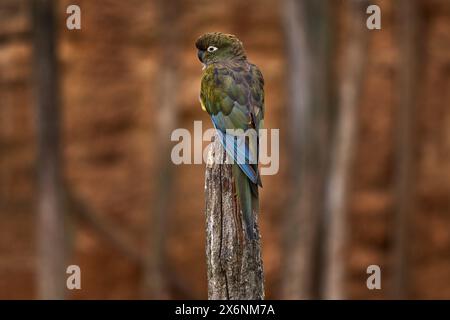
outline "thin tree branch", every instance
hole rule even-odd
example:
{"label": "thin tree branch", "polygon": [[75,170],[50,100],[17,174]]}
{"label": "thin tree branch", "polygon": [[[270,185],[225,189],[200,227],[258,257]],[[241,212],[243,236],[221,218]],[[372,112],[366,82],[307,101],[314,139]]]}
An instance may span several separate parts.
{"label": "thin tree branch", "polygon": [[176,127],[178,108],[177,94],[179,81],[178,76],[178,36],[179,32],[177,20],[179,9],[179,0],[168,1],[158,0],[158,4],[160,15],[160,39],[162,51],[160,59],[161,61],[158,76],[159,80],[155,103],[156,107],[157,133],[153,143],[158,151],[156,156],[155,185],[156,195],[153,200],[148,227],[146,246],[146,267],[142,284],[142,292],[145,298],[167,299],[169,294],[163,274],[165,267],[165,237],[167,233],[167,221],[169,217],[171,198],[171,190],[173,179],[172,175],[173,167],[170,157],[170,134]]}
{"label": "thin tree branch", "polygon": [[419,12],[417,0],[399,0],[397,8],[399,21],[398,37],[399,41],[401,58],[399,72],[399,106],[396,118],[397,127],[395,131],[396,155],[395,165],[396,171],[395,183],[396,197],[394,240],[394,285],[393,292],[396,299],[407,299],[408,287],[408,242],[410,219],[413,208],[413,154],[414,142],[413,138],[414,128],[414,118],[416,102],[416,92],[418,61],[418,34]]}
{"label": "thin tree branch", "polygon": [[289,93],[288,105],[290,150],[292,154],[290,162],[291,170],[290,193],[284,218],[283,246],[284,256],[281,291],[282,297],[288,299],[308,299],[317,297],[317,291],[321,264],[320,260],[321,238],[320,232],[323,209],[323,192],[326,175],[326,163],[329,141],[329,121],[330,116],[328,76],[330,72],[328,54],[330,49],[329,16],[328,12],[329,2],[325,0],[308,0],[302,1],[286,0],[282,2],[283,12],[284,30],[286,37],[289,65],[288,77]]}
{"label": "thin tree branch", "polygon": [[325,262],[323,296],[328,299],[345,299],[345,256],[346,234],[348,232],[347,217],[350,184],[351,168],[356,146],[356,141],[358,114],[358,109],[364,77],[365,61],[367,53],[367,40],[368,36],[364,18],[367,1],[351,0],[348,4],[349,20],[347,42],[344,51],[344,60],[338,95],[338,117],[336,127],[335,139],[332,147],[329,182],[326,197],[326,220],[328,221]]}
{"label": "thin tree branch", "polygon": [[53,9],[53,0],[33,0],[32,5],[33,28],[34,34],[34,76],[36,101],[38,153],[37,165],[38,177],[38,212],[37,219],[38,253],[39,258],[37,279],[39,297],[43,299],[63,299],[65,294],[65,266],[66,244],[64,213],[61,190],[62,186],[60,139],[60,114],[59,105],[56,48],[55,19]]}
{"label": "thin tree branch", "polygon": [[[86,223],[103,238],[106,242],[114,247],[122,254],[133,263],[137,265],[142,272],[144,272],[146,267],[145,255],[142,254],[135,243],[118,227],[110,222],[108,219],[101,216],[92,210],[86,203],[77,196],[67,186],[65,189],[65,202],[66,206],[69,210],[69,214],[73,215]],[[178,276],[171,266],[166,266],[162,275],[169,283],[172,288],[184,297],[191,298],[191,291],[185,281]]]}

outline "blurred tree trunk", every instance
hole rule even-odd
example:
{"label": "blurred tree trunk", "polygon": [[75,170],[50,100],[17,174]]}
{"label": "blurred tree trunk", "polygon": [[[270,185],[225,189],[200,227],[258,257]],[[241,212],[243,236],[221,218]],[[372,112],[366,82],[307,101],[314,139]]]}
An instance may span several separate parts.
{"label": "blurred tree trunk", "polygon": [[348,24],[346,45],[343,50],[343,65],[340,74],[338,93],[338,111],[334,139],[330,161],[330,169],[326,195],[325,221],[327,221],[324,266],[323,297],[327,299],[345,299],[345,266],[346,256],[345,252],[346,236],[348,232],[347,219],[351,172],[356,144],[358,109],[364,77],[365,60],[367,53],[367,40],[368,36],[365,20],[366,1],[356,0],[345,2],[348,6]]}
{"label": "blurred tree trunk", "polygon": [[32,9],[34,37],[34,76],[36,100],[38,152],[37,168],[38,172],[38,208],[37,225],[38,247],[38,271],[37,275],[39,298],[46,299],[63,299],[65,291],[65,244],[64,215],[62,195],[62,182],[60,156],[60,117],[58,93],[55,22],[52,0],[33,0]]}
{"label": "blurred tree trunk", "polygon": [[291,147],[291,192],[285,217],[283,246],[284,256],[281,295],[287,299],[308,299],[317,297],[318,277],[320,273],[320,260],[321,242],[320,235],[324,183],[326,175],[326,163],[329,140],[330,107],[329,102],[330,89],[328,83],[330,68],[328,55],[330,51],[329,9],[330,1],[322,0],[318,1],[310,0],[305,1],[285,0],[283,4],[283,19],[288,53],[289,79],[289,91],[288,110],[290,135],[289,140]]}
{"label": "blurred tree trunk", "polygon": [[154,150],[158,151],[155,182],[156,186],[156,195],[153,201],[148,229],[148,236],[146,254],[146,265],[144,274],[143,291],[144,297],[159,299],[168,298],[169,293],[164,275],[165,265],[165,236],[167,232],[167,222],[170,203],[173,199],[171,195],[173,165],[170,156],[170,135],[176,125],[177,119],[178,88],[179,80],[177,66],[178,66],[179,38],[180,32],[177,19],[180,11],[180,4],[178,0],[169,1],[159,0],[157,4],[160,12],[159,37],[161,52],[158,75],[156,98],[154,102],[157,106],[156,110],[157,134],[153,142],[155,146]]}
{"label": "blurred tree trunk", "polygon": [[217,136],[215,136],[215,140],[210,145],[206,170],[205,185],[206,219],[206,253],[208,284],[208,298],[216,300],[259,300],[264,299],[264,275],[261,254],[259,229],[257,221],[259,212],[254,212],[255,220],[256,239],[250,242],[246,237],[240,206],[237,200],[231,164],[225,164],[226,154]]}
{"label": "blurred tree trunk", "polygon": [[417,55],[419,12],[417,0],[398,0],[397,5],[397,14],[399,23],[398,38],[400,48],[399,87],[399,105],[396,117],[397,126],[395,131],[396,153],[395,168],[396,202],[394,240],[394,299],[406,299],[408,290],[407,282],[408,276],[408,245],[410,218],[413,207],[413,152],[414,146],[413,131],[416,98],[418,62]]}

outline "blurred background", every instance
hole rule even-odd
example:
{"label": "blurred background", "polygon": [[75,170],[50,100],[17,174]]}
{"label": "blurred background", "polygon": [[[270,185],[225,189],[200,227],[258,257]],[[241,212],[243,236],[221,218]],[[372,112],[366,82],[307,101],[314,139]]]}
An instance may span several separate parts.
{"label": "blurred background", "polygon": [[[171,165],[169,133],[175,128],[193,129],[193,120],[203,120],[203,128],[211,127],[208,115],[201,110],[198,100],[201,71],[194,42],[204,32],[217,31],[236,34],[244,43],[249,59],[260,67],[266,82],[266,128],[280,128],[280,173],[263,177],[260,219],[267,298],[278,299],[345,298],[351,299],[450,298],[450,1],[444,0],[303,0],[242,0],[213,1],[199,0],[59,1],[0,0],[0,298],[139,299],[206,299],[204,180],[205,165]],[[65,267],[74,264],[81,267],[81,290],[67,291]],[[81,30],[66,29],[66,8],[73,3],[81,7]],[[366,9],[371,3],[381,7],[381,30],[366,29]],[[381,267],[381,290],[369,290],[366,285],[368,265]]]}

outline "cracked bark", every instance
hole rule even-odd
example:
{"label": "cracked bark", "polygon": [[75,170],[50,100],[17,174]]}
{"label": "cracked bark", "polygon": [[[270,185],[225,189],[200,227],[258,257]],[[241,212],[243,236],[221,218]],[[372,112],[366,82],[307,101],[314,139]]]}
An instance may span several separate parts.
{"label": "cracked bark", "polygon": [[238,299],[259,300],[264,299],[264,276],[261,255],[260,238],[257,218],[258,214],[254,212],[255,216],[256,240],[250,242],[245,236],[244,227],[238,201],[235,195],[235,191],[231,164],[223,164],[226,154],[217,138],[211,144],[208,152],[205,185],[206,207],[206,247],[208,290],[208,298],[214,300],[234,300]]}

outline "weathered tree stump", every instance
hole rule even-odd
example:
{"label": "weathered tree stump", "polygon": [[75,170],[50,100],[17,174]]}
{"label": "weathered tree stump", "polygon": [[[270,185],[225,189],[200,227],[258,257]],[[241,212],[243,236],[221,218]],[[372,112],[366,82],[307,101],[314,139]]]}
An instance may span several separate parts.
{"label": "weathered tree stump", "polygon": [[225,300],[248,299],[260,300],[264,299],[264,276],[261,256],[259,228],[257,221],[258,213],[254,211],[256,239],[252,241],[246,238],[240,205],[236,195],[232,173],[232,165],[225,162],[226,154],[219,140],[216,136],[208,152],[205,183],[206,209],[206,247],[208,290],[208,298]]}

